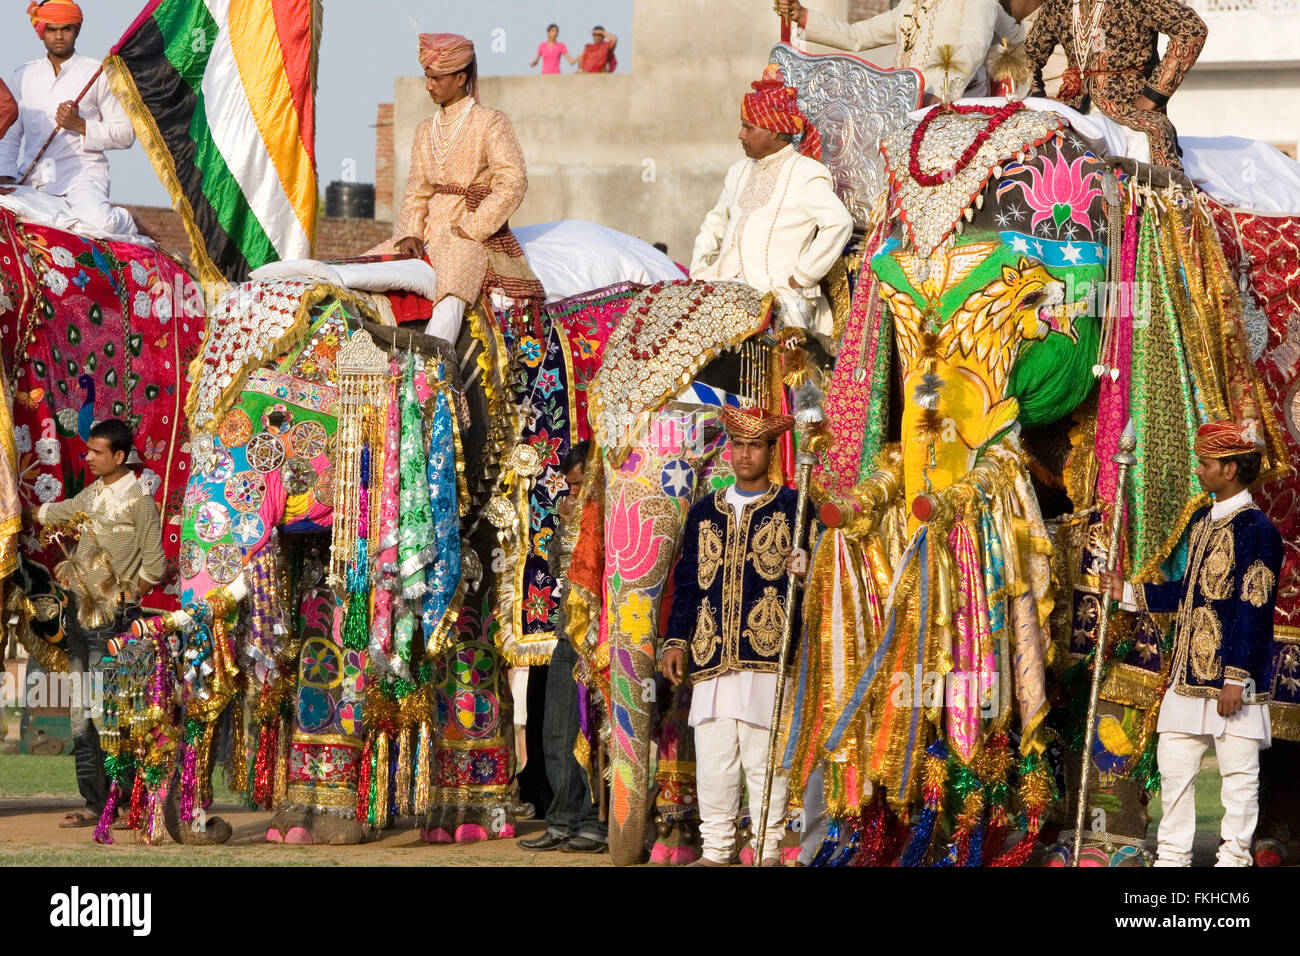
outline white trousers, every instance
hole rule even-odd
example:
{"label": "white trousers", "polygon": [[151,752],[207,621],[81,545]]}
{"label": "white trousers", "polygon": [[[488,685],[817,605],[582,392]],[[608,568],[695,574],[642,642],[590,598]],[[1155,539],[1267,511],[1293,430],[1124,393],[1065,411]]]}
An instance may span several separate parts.
{"label": "white trousers", "polygon": [[64,197],[69,206],[71,214],[93,230],[119,236],[128,236],[137,233],[134,217],[125,209],[111,204],[106,187],[88,177],[73,182]]}
{"label": "white trousers", "polygon": [[426,334],[439,338],[454,345],[458,337],[467,305],[466,301],[446,294],[435,306],[426,327]]}
{"label": "white trousers", "polygon": [[[731,718],[717,718],[704,721],[695,727],[696,773],[704,858],[717,863],[729,863],[735,846],[742,772],[748,789],[753,830],[756,843],[767,764],[769,730]],[[778,771],[773,780],[767,830],[761,860],[778,859],[788,793],[788,779],[784,772]]]}
{"label": "white trousers", "polygon": [[1165,731],[1158,736],[1157,758],[1161,781],[1162,818],[1158,830],[1158,851],[1155,866],[1190,866],[1196,819],[1194,783],[1200,771],[1202,758],[1209,746],[1214,746],[1222,779],[1221,800],[1224,810],[1221,826],[1222,843],[1219,849],[1216,867],[1247,867],[1252,865],[1251,842],[1258,818],[1259,790],[1259,753],[1262,741],[1228,735],[1221,738]]}

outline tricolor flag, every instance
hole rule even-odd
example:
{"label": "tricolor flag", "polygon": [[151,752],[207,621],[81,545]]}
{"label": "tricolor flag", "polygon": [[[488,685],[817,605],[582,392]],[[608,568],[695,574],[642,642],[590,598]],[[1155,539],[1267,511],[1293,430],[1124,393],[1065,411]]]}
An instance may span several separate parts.
{"label": "tricolor flag", "polygon": [[193,259],[203,282],[242,281],[252,269],[275,260],[310,257],[318,199],[315,160],[314,92],[321,19],[321,0],[151,0],[104,62],[114,90],[131,117],[138,136],[182,218],[191,241]]}

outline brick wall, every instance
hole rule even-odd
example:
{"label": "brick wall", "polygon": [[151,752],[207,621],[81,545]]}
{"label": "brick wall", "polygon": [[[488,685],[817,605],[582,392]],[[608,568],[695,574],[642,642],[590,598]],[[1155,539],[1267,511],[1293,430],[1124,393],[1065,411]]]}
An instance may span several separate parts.
{"label": "brick wall", "polygon": [[394,184],[393,103],[385,103],[378,106],[376,124],[375,183],[375,215],[378,220],[391,220],[394,215]]}
{"label": "brick wall", "polygon": [[[377,220],[343,219],[320,217],[317,222],[316,257],[321,260],[343,258],[359,255],[391,236],[392,222]],[[159,207],[128,206],[128,208],[146,228],[157,236],[164,249],[185,259],[189,256],[190,244],[178,214],[173,209]]]}

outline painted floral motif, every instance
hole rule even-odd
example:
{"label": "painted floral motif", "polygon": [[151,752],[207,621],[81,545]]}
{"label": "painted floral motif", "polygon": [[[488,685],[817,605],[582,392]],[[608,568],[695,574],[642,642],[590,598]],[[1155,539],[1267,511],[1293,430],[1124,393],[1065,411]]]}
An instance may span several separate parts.
{"label": "painted floral motif", "polygon": [[[1090,153],[1079,156],[1071,163],[1066,154],[1059,154],[1056,160],[1046,151],[1039,154],[1042,170],[1029,163],[1011,162],[1004,167],[1004,176],[1011,176],[1022,171],[1028,174],[1030,182],[1017,179],[1003,181],[997,191],[998,196],[1018,186],[1034,213],[1030,226],[1031,231],[1041,222],[1051,219],[1058,232],[1067,221],[1072,221],[1092,236],[1093,230],[1089,217],[1089,209],[1093,200],[1101,195],[1101,190],[1092,184],[1099,176],[1101,163]],[[1086,164],[1096,168],[1086,173],[1082,172]]]}
{"label": "painted floral motif", "polygon": [[341,682],[340,661],[338,651],[331,642],[323,638],[316,638],[308,641],[302,653],[300,671],[302,683],[306,686],[325,688],[337,686]]}
{"label": "painted floral motif", "polygon": [[297,714],[299,727],[302,731],[309,733],[317,733],[329,726],[334,716],[334,707],[329,695],[316,687],[304,686],[299,689]]}
{"label": "painted floral motif", "polygon": [[607,521],[606,541],[607,565],[625,581],[633,581],[647,574],[658,563],[664,539],[654,533],[654,520],[652,516],[642,517],[641,507],[644,499],[638,499],[630,505],[626,502],[626,490],[620,490],[619,497]]}
{"label": "painted floral motif", "polygon": [[643,642],[649,638],[651,626],[651,600],[643,593],[635,590],[619,606],[619,621],[621,630],[634,641]]}

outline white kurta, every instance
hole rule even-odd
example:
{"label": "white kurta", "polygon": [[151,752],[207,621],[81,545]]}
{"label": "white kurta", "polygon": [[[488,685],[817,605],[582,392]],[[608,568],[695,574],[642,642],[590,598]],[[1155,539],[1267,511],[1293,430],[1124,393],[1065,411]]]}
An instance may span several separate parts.
{"label": "white kurta", "polygon": [[1024,41],[1024,30],[992,0],[901,0],[895,8],[863,21],[848,23],[809,9],[803,33],[805,40],[848,51],[861,52],[897,44],[892,65],[896,67],[914,67],[924,74],[927,92],[939,97],[943,94],[944,74],[940,50],[946,46],[952,51],[952,64],[948,77],[948,92],[951,99],[987,95],[990,88],[984,62],[996,37],[1007,35],[1013,46]]}
{"label": "white kurta", "polygon": [[[703,222],[694,247],[689,276],[698,280],[740,280],[763,292],[774,292],[779,298],[782,324],[813,328],[829,335],[831,324],[830,308],[818,286],[844,248],[853,228],[853,219],[835,193],[830,172],[822,163],[797,153],[793,146],[788,146],[761,160],[743,159],[729,168],[720,198]],[[797,289],[790,287],[791,276],[800,285]]]}
{"label": "white kurta", "polygon": [[[80,115],[87,122],[84,136],[68,130],[59,130],[25,184],[66,200],[73,215],[95,231],[121,235],[135,233],[134,223],[128,211],[109,203],[110,174],[104,150],[129,148],[136,139],[127,113],[113,95],[106,77],[101,74],[78,103]],[[28,62],[17,69],[11,88],[19,107],[18,118],[0,142],[0,176],[21,177],[56,125],[55,118],[60,103],[75,100],[101,65],[98,61],[75,54],[64,63],[56,76],[48,56]]]}

